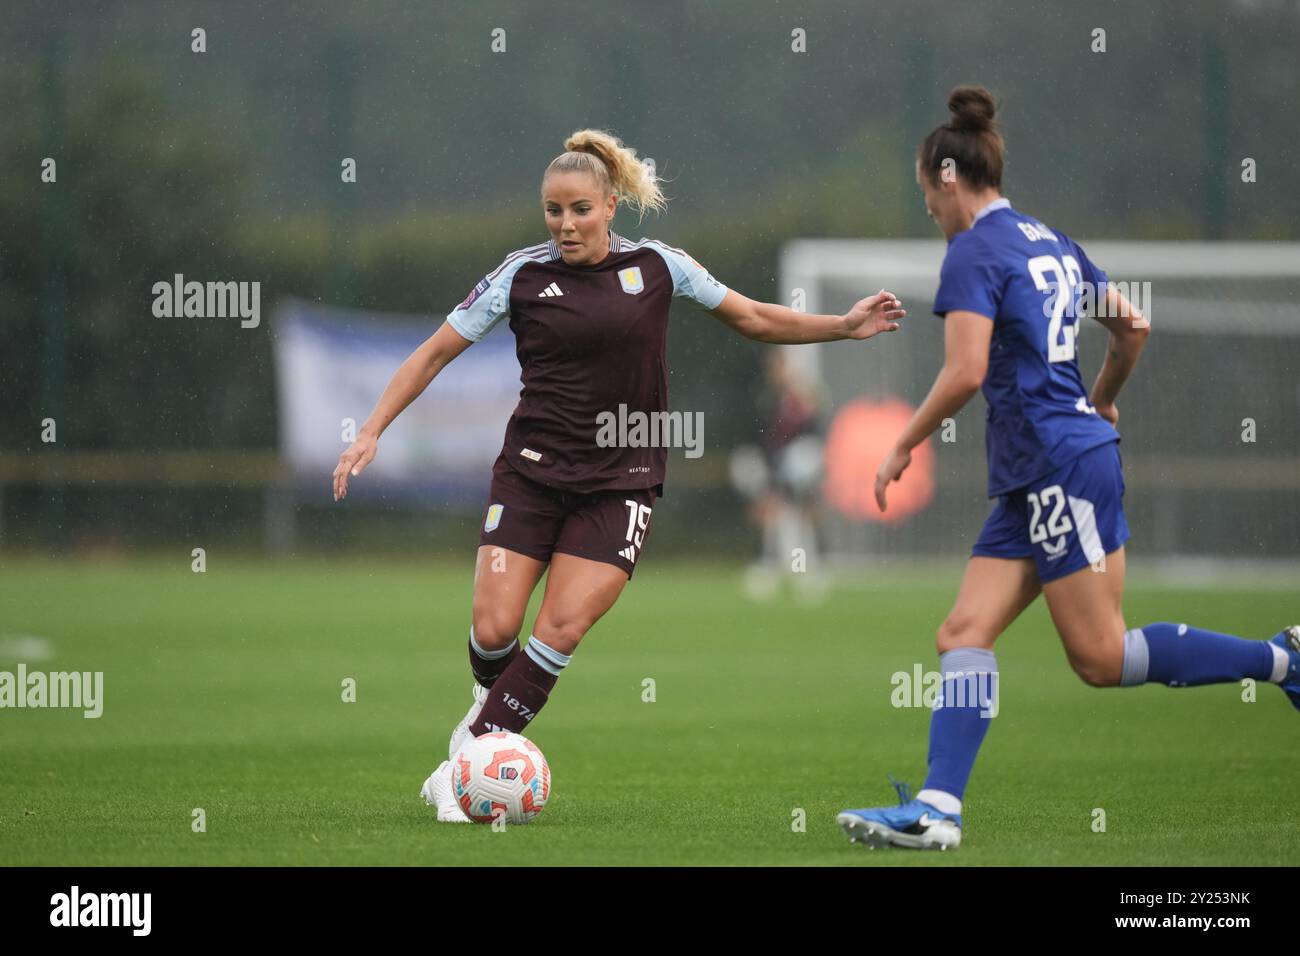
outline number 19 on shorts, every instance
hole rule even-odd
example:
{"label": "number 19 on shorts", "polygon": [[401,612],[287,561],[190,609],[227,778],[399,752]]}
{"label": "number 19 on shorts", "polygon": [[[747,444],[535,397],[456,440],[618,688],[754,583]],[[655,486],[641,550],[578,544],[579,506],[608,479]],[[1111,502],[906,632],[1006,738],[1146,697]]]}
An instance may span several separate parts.
{"label": "number 19 on shorts", "polygon": [[625,539],[632,544],[638,551],[642,546],[650,517],[652,508],[630,499],[625,499],[624,503],[629,509],[629,518]]}
{"label": "number 19 on shorts", "polygon": [[625,499],[624,504],[629,510],[629,515],[626,536],[627,546],[618,553],[630,563],[634,563],[643,545],[651,513],[651,507],[630,499]]}

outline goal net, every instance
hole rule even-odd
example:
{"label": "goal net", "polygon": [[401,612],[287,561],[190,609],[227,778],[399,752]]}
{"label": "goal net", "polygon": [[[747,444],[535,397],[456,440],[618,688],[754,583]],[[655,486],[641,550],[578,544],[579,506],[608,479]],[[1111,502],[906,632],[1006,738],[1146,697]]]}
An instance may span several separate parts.
{"label": "goal net", "polygon": [[[1150,316],[1152,333],[1138,368],[1118,401],[1132,555],[1214,559],[1294,559],[1300,549],[1300,243],[1082,241],[1081,245],[1115,283],[1128,283]],[[984,402],[978,395],[928,443],[898,492],[898,512],[882,517],[869,500],[872,474],[909,410],[921,403],[943,361],[943,324],[931,311],[945,245],[938,241],[796,240],[783,247],[780,270],[784,301],[809,312],[844,312],[853,302],[884,287],[900,296],[909,312],[902,331],[870,342],[787,347],[789,362],[820,386],[829,418],[821,523],[826,551],[838,556],[893,555],[956,557],[967,553],[991,504],[985,499]],[[1077,351],[1084,382],[1091,385],[1104,353],[1108,332],[1094,321],[1082,320]]]}

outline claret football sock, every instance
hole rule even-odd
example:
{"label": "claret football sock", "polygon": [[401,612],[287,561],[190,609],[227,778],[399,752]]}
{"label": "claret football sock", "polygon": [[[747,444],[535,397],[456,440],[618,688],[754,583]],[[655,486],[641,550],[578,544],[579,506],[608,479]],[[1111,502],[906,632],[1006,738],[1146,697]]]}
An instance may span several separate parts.
{"label": "claret football sock", "polygon": [[495,650],[484,650],[476,641],[473,629],[471,626],[469,640],[469,653],[471,670],[477,682],[485,688],[491,688],[496,680],[503,674],[509,665],[520,653],[518,640],[513,640],[506,647]]}
{"label": "claret football sock", "polygon": [[1286,654],[1268,641],[1241,638],[1179,624],[1160,622],[1125,632],[1121,686],[1132,686],[1150,682],[1176,687],[1236,682],[1246,678],[1278,682],[1286,672]]}
{"label": "claret football sock", "polygon": [[503,731],[521,733],[546,703],[560,673],[570,662],[571,656],[557,652],[535,637],[530,637],[524,652],[516,655],[493,685],[491,693],[470,730],[474,737],[490,732]]}
{"label": "claret football sock", "polygon": [[921,794],[927,794],[930,804],[946,812],[950,801],[938,798],[945,806],[935,802],[937,792],[951,797],[959,806],[977,754],[992,719],[998,712],[998,674],[996,658],[992,650],[970,647],[949,650],[939,657],[943,683],[931,717],[927,776]]}

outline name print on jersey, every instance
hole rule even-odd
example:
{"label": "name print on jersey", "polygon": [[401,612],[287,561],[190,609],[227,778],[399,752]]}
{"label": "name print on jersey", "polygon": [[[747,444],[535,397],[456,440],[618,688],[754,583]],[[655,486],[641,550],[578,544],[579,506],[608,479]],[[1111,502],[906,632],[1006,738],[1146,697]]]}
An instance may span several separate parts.
{"label": "name print on jersey", "polygon": [[[1057,258],[1049,255],[1031,258],[1027,264],[1038,290],[1048,292],[1043,304],[1043,314],[1059,327],[1062,315],[1072,319],[1088,315],[1098,318],[1116,317],[1129,320],[1134,328],[1150,327],[1152,294],[1150,281],[1084,281],[1078,262],[1073,256],[1067,255]],[[1034,220],[1016,222],[1022,234],[1031,242],[1046,241],[1059,244],[1058,236],[1041,223]],[[1125,298],[1112,317],[1110,312],[1111,300],[1108,293],[1112,288]],[[1078,324],[1076,320],[1071,341],[1077,339]]]}
{"label": "name print on jersey", "polygon": [[639,448],[644,447],[667,448],[683,448],[685,457],[689,459],[699,458],[703,452],[703,437],[704,425],[702,412],[684,413],[679,411],[629,412],[626,403],[620,403],[617,411],[601,411],[596,417],[597,428],[596,443],[599,448]]}

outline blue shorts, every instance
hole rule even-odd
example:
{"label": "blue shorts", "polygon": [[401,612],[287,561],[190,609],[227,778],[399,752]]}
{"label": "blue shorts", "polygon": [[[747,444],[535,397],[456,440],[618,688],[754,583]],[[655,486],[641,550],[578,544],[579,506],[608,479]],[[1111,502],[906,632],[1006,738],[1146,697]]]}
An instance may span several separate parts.
{"label": "blue shorts", "polygon": [[1124,486],[1118,442],[1110,442],[1090,450],[1044,478],[1000,497],[977,539],[971,555],[1009,559],[1034,558],[1040,582],[1045,584],[1087,567],[1102,567],[1104,556],[1117,550],[1130,536],[1122,505]]}

